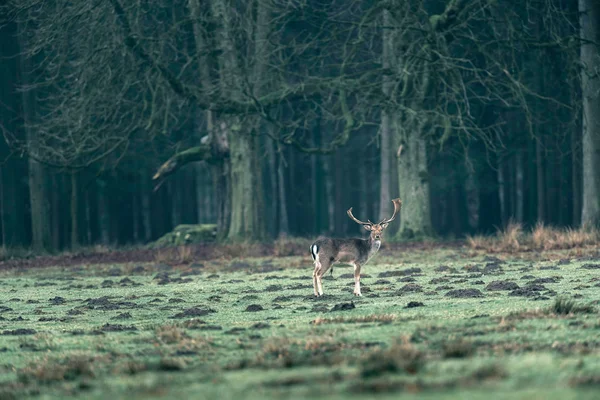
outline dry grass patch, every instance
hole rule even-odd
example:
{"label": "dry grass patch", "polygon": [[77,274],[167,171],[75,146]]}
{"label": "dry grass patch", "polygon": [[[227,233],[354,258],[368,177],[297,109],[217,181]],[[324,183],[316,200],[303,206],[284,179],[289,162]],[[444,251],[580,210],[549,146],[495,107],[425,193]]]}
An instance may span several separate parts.
{"label": "dry grass patch", "polygon": [[351,317],[343,317],[325,318],[319,317],[312,321],[311,323],[315,325],[329,324],[356,323],[390,323],[397,319],[397,314],[382,314],[380,315],[374,315]]}
{"label": "dry grass patch", "polygon": [[360,373],[362,378],[378,377],[386,373],[402,373],[415,374],[422,369],[426,361],[426,355],[415,347],[408,338],[404,338],[400,341],[395,343],[388,349],[380,349],[370,352],[362,363]]}
{"label": "dry grass patch", "polygon": [[580,249],[592,246],[596,246],[600,244],[600,232],[595,229],[579,229],[565,228],[561,229],[547,226],[541,223],[537,224],[530,232],[524,232],[521,225],[511,221],[503,230],[498,230],[495,236],[467,236],[467,243],[470,248],[476,250],[483,250],[489,252],[503,252],[512,253],[520,251],[537,250],[555,250]]}
{"label": "dry grass patch", "polygon": [[179,343],[190,338],[184,330],[175,325],[164,325],[157,328],[155,332],[155,336],[157,340],[161,343],[166,344],[172,344]]}
{"label": "dry grass patch", "polygon": [[154,258],[157,263],[161,263],[170,265],[174,264],[177,265],[188,264],[194,261],[194,257],[193,250],[192,246],[186,245],[179,245],[181,246],[162,248],[156,251],[154,255]]}
{"label": "dry grass patch", "polygon": [[505,251],[518,251],[521,247],[521,240],[523,240],[523,230],[522,225],[511,220],[507,225],[504,230],[498,231],[497,235],[499,242],[499,247]]}
{"label": "dry grass patch", "polygon": [[18,380],[24,384],[35,383],[46,384],[63,381],[71,381],[83,377],[92,378],[96,375],[95,371],[99,364],[107,363],[107,360],[101,357],[83,354],[78,355],[72,355],[64,359],[45,359],[32,364],[17,371]]}
{"label": "dry grass patch", "polygon": [[309,254],[309,249],[312,243],[312,240],[304,238],[285,237],[281,237],[274,241],[273,248],[273,255],[276,257],[301,256],[305,256]]}
{"label": "dry grass patch", "polygon": [[464,358],[472,356],[475,352],[475,347],[473,343],[469,341],[462,339],[452,339],[443,343],[442,347],[443,357],[446,358]]}

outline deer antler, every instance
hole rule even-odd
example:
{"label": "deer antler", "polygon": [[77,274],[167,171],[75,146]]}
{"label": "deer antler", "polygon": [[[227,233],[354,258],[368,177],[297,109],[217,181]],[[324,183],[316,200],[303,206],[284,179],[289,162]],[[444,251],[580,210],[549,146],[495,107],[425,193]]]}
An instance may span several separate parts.
{"label": "deer antler", "polygon": [[359,220],[355,217],[353,216],[352,211],[352,207],[346,211],[348,212],[347,213],[350,218],[357,223],[363,225],[373,225],[373,224],[370,220],[366,220],[369,222],[364,222]]}
{"label": "deer antler", "polygon": [[389,219],[385,219],[378,223],[381,224],[386,224],[394,220],[397,214],[401,207],[402,201],[398,198],[394,199],[392,201],[394,205],[394,210],[393,214]]}

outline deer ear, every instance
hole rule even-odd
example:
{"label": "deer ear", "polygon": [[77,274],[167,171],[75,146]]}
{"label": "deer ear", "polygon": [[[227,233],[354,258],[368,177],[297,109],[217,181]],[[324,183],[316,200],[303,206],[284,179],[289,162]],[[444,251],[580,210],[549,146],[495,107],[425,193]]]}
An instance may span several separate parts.
{"label": "deer ear", "polygon": [[382,229],[386,229],[388,225],[388,223],[382,223],[384,224],[380,224],[380,225]]}
{"label": "deer ear", "polygon": [[363,225],[363,226],[367,231],[371,231],[372,230],[372,226],[370,225]]}

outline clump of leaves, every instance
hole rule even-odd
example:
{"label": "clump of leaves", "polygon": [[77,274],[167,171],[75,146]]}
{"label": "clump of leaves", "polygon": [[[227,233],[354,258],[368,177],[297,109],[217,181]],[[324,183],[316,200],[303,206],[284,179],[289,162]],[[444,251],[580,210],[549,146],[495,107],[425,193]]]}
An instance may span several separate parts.
{"label": "clump of leaves", "polygon": [[585,305],[576,303],[574,300],[562,297],[558,297],[555,301],[553,305],[551,306],[550,311],[555,314],[561,315],[574,314],[588,314],[596,312],[595,308],[591,305]]}
{"label": "clump of leaves", "polygon": [[448,341],[443,344],[443,350],[442,348],[444,358],[465,358],[470,356],[474,354],[475,348],[472,342],[461,339],[454,339]]}
{"label": "clump of leaves", "polygon": [[403,373],[414,374],[421,370],[425,363],[426,359],[426,355],[407,340],[402,340],[402,342],[393,344],[389,349],[383,349],[374,351],[362,362],[361,369],[361,376],[364,378],[376,377],[386,373]]}

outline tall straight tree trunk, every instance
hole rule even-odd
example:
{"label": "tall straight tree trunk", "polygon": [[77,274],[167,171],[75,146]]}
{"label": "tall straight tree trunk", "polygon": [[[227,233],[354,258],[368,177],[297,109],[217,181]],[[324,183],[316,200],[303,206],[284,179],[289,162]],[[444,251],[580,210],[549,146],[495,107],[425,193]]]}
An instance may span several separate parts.
{"label": "tall straight tree trunk", "polygon": [[524,168],[523,153],[520,149],[516,154],[515,167],[515,181],[515,221],[521,224],[524,222]]}
{"label": "tall straight tree trunk", "polygon": [[572,211],[571,224],[574,226],[579,226],[581,222],[581,216],[582,212],[581,203],[581,190],[580,159],[580,149],[578,141],[579,133],[575,128],[571,134],[571,175],[572,207]]}
{"label": "tall straight tree trunk", "polygon": [[98,224],[100,236],[100,242],[104,245],[110,245],[110,234],[111,230],[110,223],[110,208],[108,202],[106,191],[106,187],[101,183],[97,189],[98,211]]}
{"label": "tall straight tree trunk", "polygon": [[582,213],[581,222],[584,227],[600,227],[600,76],[599,72],[600,68],[600,3],[596,0],[579,0],[580,30],[582,40],[580,52],[582,68],[581,73],[583,104],[583,129],[582,138],[583,160],[583,180]]}
{"label": "tall straight tree trunk", "polygon": [[467,218],[469,229],[472,232],[477,231],[479,227],[480,217],[480,204],[481,202],[479,186],[477,182],[476,172],[469,155],[468,150],[465,154],[465,168],[467,174],[465,184],[464,183],[467,206],[467,211],[468,215]]}
{"label": "tall straight tree trunk", "polygon": [[86,232],[86,241],[87,245],[91,245],[93,243],[92,220],[92,213],[91,209],[92,209],[91,199],[92,197],[90,188],[88,186],[85,192],[85,210]]}
{"label": "tall straight tree trunk", "polygon": [[145,170],[140,177],[141,181],[141,213],[143,229],[143,238],[145,242],[150,241],[152,237],[152,224],[151,203],[151,199],[150,197],[151,193],[150,184]]}
{"label": "tall straight tree trunk", "polygon": [[279,215],[278,224],[279,230],[278,237],[284,237],[289,234],[289,223],[287,203],[286,189],[285,180],[285,172],[283,155],[280,147],[278,153],[279,158],[279,162],[277,170],[278,182],[278,200],[279,210],[278,217]]}
{"label": "tall straight tree trunk", "polygon": [[71,240],[71,249],[74,250],[79,247],[79,211],[78,213],[79,205],[79,187],[78,182],[77,175],[74,171],[71,175]]}
{"label": "tall straight tree trunk", "polygon": [[501,157],[498,162],[497,169],[497,178],[498,192],[500,208],[500,212],[502,224],[503,227],[507,225],[507,216],[506,185],[506,181],[504,167],[504,162]]}
{"label": "tall straight tree trunk", "polygon": [[51,211],[52,229],[51,227],[52,235],[53,249],[60,249],[61,247],[61,212],[61,182],[58,178],[57,173],[51,173],[51,184],[53,188],[51,199]]}
{"label": "tall straight tree trunk", "polygon": [[3,168],[0,177],[3,181],[2,212],[5,230],[4,242],[6,246],[11,246],[22,245],[24,242],[24,229],[22,219],[24,205],[22,193],[20,189],[19,179],[21,171],[16,167],[17,161],[13,160],[5,165],[11,168]]}
{"label": "tall straight tree trunk", "polygon": [[275,144],[273,140],[267,139],[266,143],[267,151],[267,156],[269,167],[270,202],[268,206],[269,209],[267,214],[268,218],[267,224],[269,227],[268,231],[274,236],[278,234],[278,205],[279,201],[278,180],[279,173],[276,160],[275,148]]}
{"label": "tall straight tree trunk", "polygon": [[[32,236],[32,246],[35,251],[45,251],[50,250],[52,246],[50,232],[50,205],[48,196],[47,181],[47,174],[44,166],[35,159],[39,152],[37,137],[37,133],[32,126],[34,122],[36,113],[36,102],[34,93],[30,90],[24,90],[22,93],[22,101],[24,122],[29,153],[28,164],[29,162],[29,185],[30,201]],[[25,87],[31,82],[29,60],[25,54],[26,50],[26,46],[24,36],[24,32],[19,32],[20,44],[21,50],[20,65],[21,81]],[[23,29],[20,25],[18,29]]]}
{"label": "tall straight tree trunk", "polygon": [[195,183],[196,201],[197,219],[197,223],[201,224],[206,222],[206,217],[204,207],[206,192],[205,184],[206,180],[204,174],[205,176],[205,166],[200,163],[196,163],[194,170],[195,174]]}
{"label": "tall straight tree trunk", "polygon": [[4,181],[2,172],[4,171],[0,167],[0,214],[1,234],[2,248],[4,253],[6,253],[7,242],[6,227],[5,209],[4,196]]}
{"label": "tall straight tree trunk", "polygon": [[139,186],[137,179],[134,178],[133,189],[131,193],[132,220],[132,238],[134,243],[139,243],[140,221],[140,217]]}
{"label": "tall straight tree trunk", "polygon": [[333,156],[328,156],[323,163],[323,173],[325,180],[326,197],[327,209],[327,232],[331,233],[335,231],[335,208],[334,185],[334,177],[332,171],[331,165],[334,161]]}
{"label": "tall straight tree trunk", "polygon": [[536,170],[537,192],[537,221],[540,223],[544,223],[546,219],[545,212],[546,193],[545,192],[545,182],[543,149],[543,145],[542,138],[538,132],[538,137],[536,137],[535,150],[536,148]]}
{"label": "tall straight tree trunk", "polygon": [[[388,111],[383,108],[381,116],[380,137],[380,181],[379,204],[379,220],[387,219],[391,215],[392,197],[390,192],[391,188],[391,140],[392,130],[391,117]],[[393,64],[392,56],[394,55],[392,31],[389,27],[391,26],[389,11],[384,10],[382,19],[384,28],[383,33],[383,51],[382,58],[384,70],[389,70]],[[382,91],[388,97],[391,91],[391,86],[390,77],[384,74]]]}

